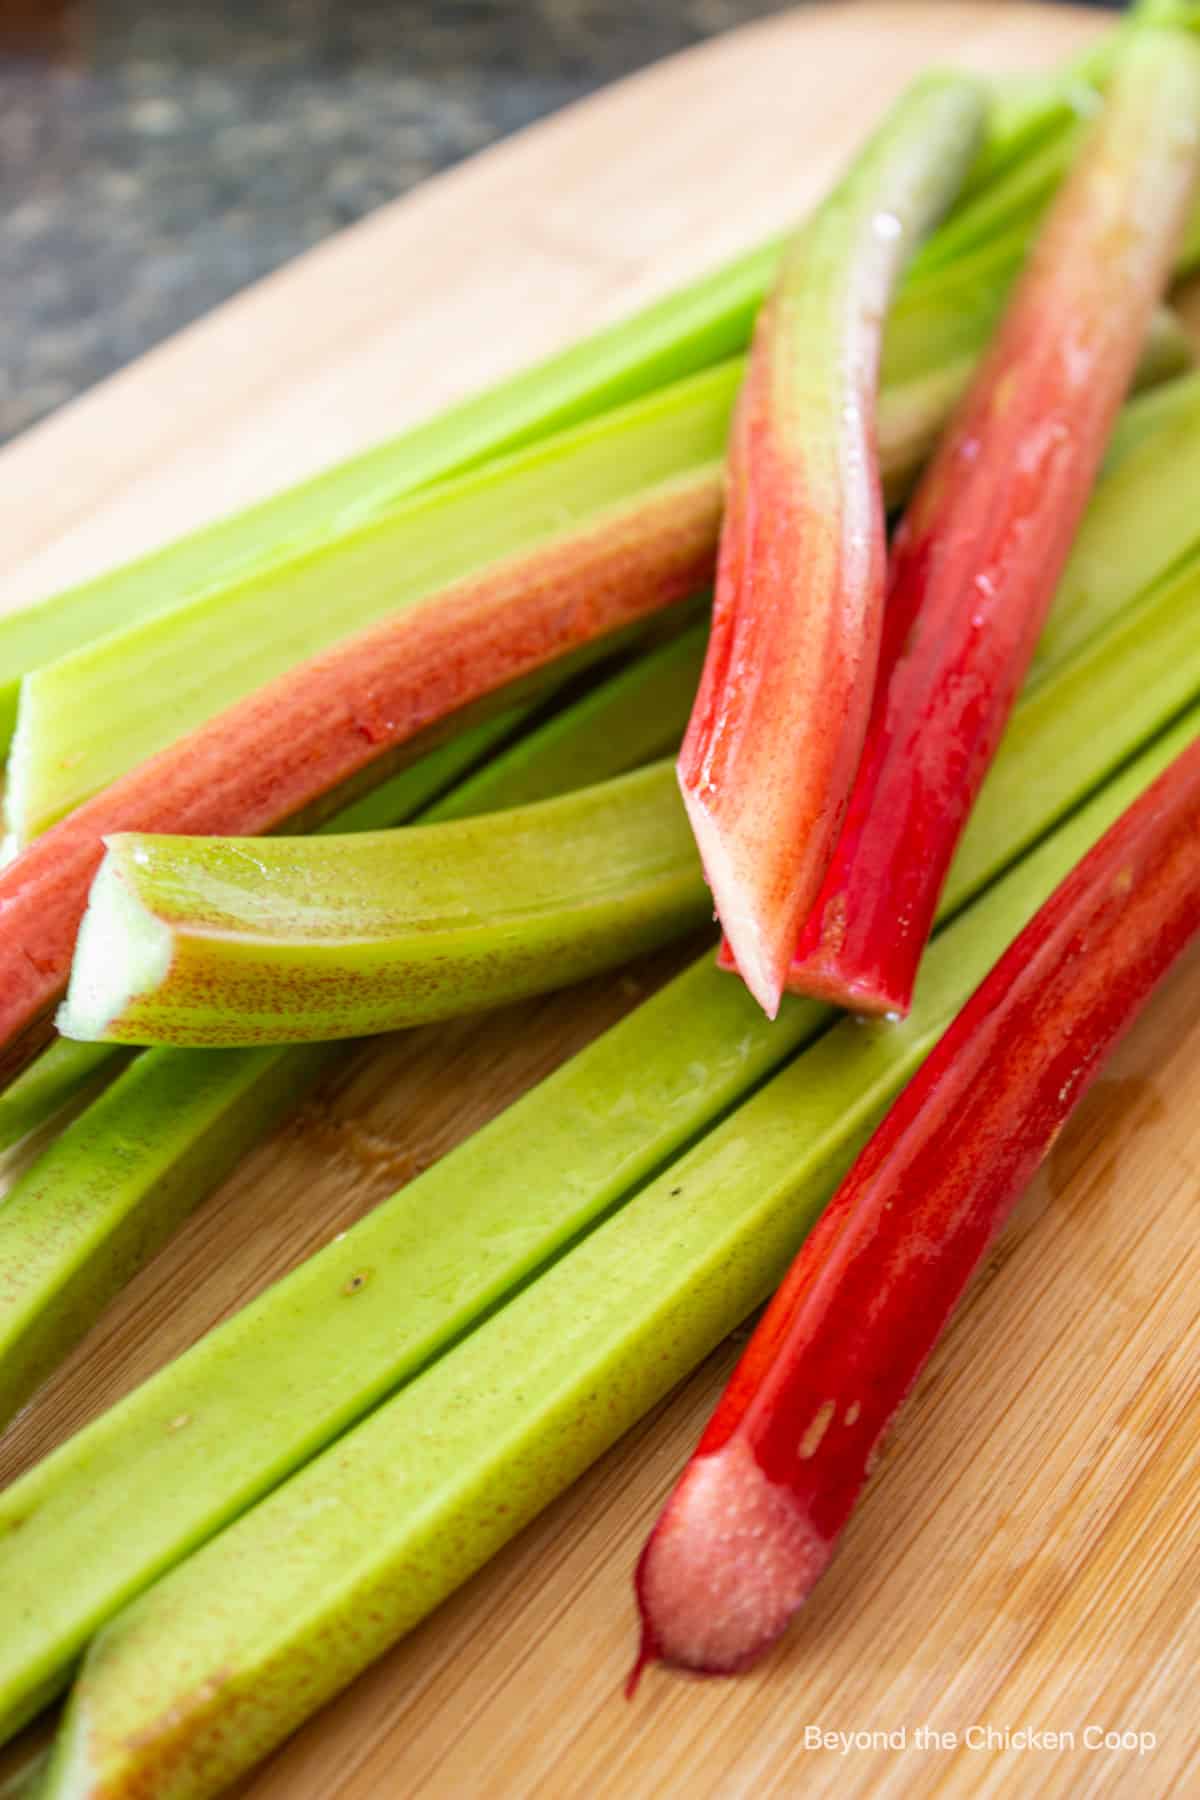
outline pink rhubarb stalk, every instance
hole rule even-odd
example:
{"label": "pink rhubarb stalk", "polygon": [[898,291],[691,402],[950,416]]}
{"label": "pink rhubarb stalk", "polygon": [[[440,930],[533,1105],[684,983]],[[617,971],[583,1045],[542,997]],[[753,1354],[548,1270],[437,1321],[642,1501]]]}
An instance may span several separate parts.
{"label": "pink rhubarb stalk", "polygon": [[980,986],[874,1135],[804,1245],[756,1332],[643,1553],[636,1581],[644,1628],[643,1657],[716,1674],[743,1669],[776,1640],[824,1570],[868,1476],[879,1442],[911,1389],[977,1267],[1057,1134],[1127,1027],[1200,926],[1200,744],[1198,738],[1124,814],[1053,894]]}
{"label": "pink rhubarb stalk", "polygon": [[[797,941],[787,987],[866,1013],[905,1014],[952,856],[1029,664],[1147,329],[1186,224],[1200,160],[1200,45],[1185,32],[1146,27],[1134,36],[1114,75],[1109,98],[1048,218],[995,340],[910,506],[893,546],[879,674],[866,743],[833,861]],[[727,927],[731,950],[741,967],[741,947]]]}
{"label": "pink rhubarb stalk", "polygon": [[451,716],[699,591],[711,577],[720,517],[720,486],[709,466],[658,487],[582,528],[453,585],[435,599],[359,634],[289,672],[139,766],[47,831],[0,873],[0,1084],[26,1063],[48,1035],[52,1012],[65,987],[74,944],[106,835],[129,831],[206,835],[257,835],[311,813],[368,771],[390,772],[406,746]]}
{"label": "pink rhubarb stalk", "polygon": [[891,294],[913,249],[949,204],[971,158],[981,120],[981,92],[972,81],[941,79],[922,82],[902,99],[844,179],[791,246],[758,321],[728,449],[726,505],[708,657],[678,767],[683,796],[717,911],[747,985],[770,1015],[776,1012],[795,939],[824,875],[863,743],[877,662],[886,557],[885,525],[876,452],[876,394],[882,329]]}

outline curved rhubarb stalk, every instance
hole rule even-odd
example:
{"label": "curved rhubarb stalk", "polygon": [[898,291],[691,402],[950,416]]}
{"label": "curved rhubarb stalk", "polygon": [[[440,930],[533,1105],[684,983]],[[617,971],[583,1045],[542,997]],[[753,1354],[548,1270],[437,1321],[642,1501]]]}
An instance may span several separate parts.
{"label": "curved rhubarb stalk", "polygon": [[644,1629],[643,1657],[710,1672],[736,1672],[775,1642],[823,1572],[867,1478],[880,1441],[911,1389],[972,1276],[1055,1137],[1150,994],[1200,928],[1200,742],[1198,738],[1121,818],[1052,895],[975,993],[873,1137],[809,1238],[758,1328],[641,1557],[636,1582]]}
{"label": "curved rhubarb stalk", "polygon": [[551,800],[475,819],[351,836],[246,840],[128,835],[111,838],[80,929],[68,997],[57,1024],[66,1037],[206,1047],[293,1043],[369,1035],[500,1004],[573,982],[668,941],[703,922],[707,907],[693,848],[667,762]]}
{"label": "curved rhubarb stalk", "polygon": [[[512,709],[457,735],[373,790],[321,827],[321,831],[367,830],[394,827],[449,793],[456,795],[463,784],[455,778],[492,769],[495,759],[478,772],[475,766],[517,732],[532,707]],[[59,1037],[0,1094],[0,1153],[58,1115],[68,1102],[105,1069],[111,1074],[125,1060],[122,1048],[111,1044],[78,1042]],[[0,1378],[0,1420],[4,1412],[2,1392],[4,1384]],[[0,1362],[3,1358],[3,1328],[0,1324]]]}
{"label": "curved rhubarb stalk", "polygon": [[877,657],[886,552],[884,512],[875,449],[875,404],[883,321],[895,284],[917,244],[949,204],[977,146],[983,113],[982,91],[973,81],[924,81],[902,99],[846,177],[791,246],[759,321],[735,416],[727,467],[727,496],[708,658],[679,761],[680,785],[716,908],[747,986],[774,1017],[795,938],[827,867],[865,733]]}
{"label": "curved rhubarb stalk", "polygon": [[884,642],[870,728],[836,854],[797,944],[787,985],[863,1012],[904,1014],[955,845],[993,755],[1033,652],[1153,310],[1188,216],[1200,160],[1200,46],[1185,33],[1148,26],[1134,35],[1114,75],[1108,101],[1048,219],[991,351],[915,496],[893,547]]}

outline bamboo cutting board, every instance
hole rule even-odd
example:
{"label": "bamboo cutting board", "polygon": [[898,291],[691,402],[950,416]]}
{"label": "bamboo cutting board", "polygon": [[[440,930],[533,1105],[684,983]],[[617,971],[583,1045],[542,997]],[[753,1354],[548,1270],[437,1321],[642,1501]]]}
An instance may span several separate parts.
{"label": "bamboo cutting board", "polygon": [[[1200,1629],[1193,1597],[1200,1574],[1200,1233],[1200,956],[1193,956],[1159,997],[1057,1145],[903,1418],[838,1561],[787,1643],[763,1670],[733,1683],[690,1683],[654,1672],[631,1707],[619,1695],[634,1643],[629,1577],[638,1546],[732,1363],[728,1346],[448,1604],[291,1742],[244,1787],[257,1800],[392,1796],[660,1796],[1200,1793],[1195,1677]],[[1084,10],[901,2],[804,11],[738,33],[654,69],[442,177],[239,298],[0,455],[6,603],[15,604],[125,557],[373,441],[457,395],[633,307],[799,214],[890,96],[923,64],[954,59],[985,69],[1045,65],[1084,45],[1104,23]],[[121,1301],[0,1446],[1,1483],[461,1138],[629,1006],[668,970],[665,962],[488,1019],[411,1033],[359,1054],[212,1199]],[[811,1747],[811,1731],[876,1734],[849,1749]],[[1140,1744],[1092,1747],[1089,1731],[1142,1734]],[[0,1754],[0,1788],[29,1745]]]}

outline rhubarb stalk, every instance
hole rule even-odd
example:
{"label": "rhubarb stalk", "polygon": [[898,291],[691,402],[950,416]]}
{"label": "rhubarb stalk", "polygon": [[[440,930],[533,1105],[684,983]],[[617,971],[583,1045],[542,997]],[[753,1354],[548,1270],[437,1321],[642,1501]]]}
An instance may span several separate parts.
{"label": "rhubarb stalk", "polygon": [[862,1012],[904,1014],[955,845],[992,757],[1036,645],[1149,320],[1186,222],[1200,164],[1200,47],[1187,33],[1148,25],[1134,33],[1116,68],[1106,104],[1050,214],[985,362],[920,485],[893,545],[884,641],[869,733],[835,856],[797,942],[787,984]]}
{"label": "rhubarb stalk", "polygon": [[[678,594],[662,556],[668,536],[675,554],[689,541],[688,581],[694,592],[709,582],[719,516],[719,468],[740,366],[715,368],[472,473],[400,501],[382,514],[311,546],[285,547],[268,566],[33,672],[23,683],[6,797],[8,827],[18,849],[95,791],[261,686],[359,632],[423,614],[459,583],[496,577],[508,590],[493,595],[518,643],[531,636],[525,593],[541,582],[574,580],[582,557],[592,560],[591,588],[623,578],[642,588],[628,619]],[[460,609],[454,647],[471,648],[464,632],[478,621]],[[373,742],[381,720],[364,714],[359,733]],[[382,696],[376,705],[386,720],[391,703]],[[608,629],[597,603],[595,629]]]}
{"label": "rhubarb stalk", "polygon": [[[448,741],[363,797],[321,828],[349,831],[378,829],[396,825],[462,785],[455,777],[467,776],[488,752],[512,737],[531,709],[517,708],[488,720]],[[0,1094],[0,1151],[7,1149],[56,1116],[88,1084],[123,1059],[120,1047],[99,1043],[83,1043],[59,1037]],[[4,1362],[3,1333],[0,1329],[0,1362]],[[10,1216],[0,1214],[0,1231]],[[0,1420],[5,1410],[0,1396]]]}
{"label": "rhubarb stalk", "polygon": [[568,795],[477,819],[346,836],[245,840],[123,834],[111,837],[81,925],[68,997],[56,1023],[66,1037],[209,1047],[307,1042],[370,1035],[496,1005],[571,983],[653,948],[701,924],[706,911],[702,881],[667,762]]}
{"label": "rhubarb stalk", "polygon": [[1200,744],[1198,737],[1105,835],[1045,904],[979,987],[871,1140],[807,1241],[758,1327],[642,1555],[636,1582],[644,1635],[642,1658],[713,1673],[732,1673],[753,1663],[780,1636],[828,1564],[895,1414],[908,1396],[974,1273],[1045,1154],[1117,1043],[1200,927]]}
{"label": "rhubarb stalk", "polygon": [[776,1013],[791,950],[827,866],[865,733],[878,649],[886,552],[884,508],[875,452],[875,406],[883,322],[894,287],[914,250],[954,197],[979,141],[984,101],[978,84],[946,78],[923,81],[902,98],[849,172],[791,245],[759,320],[735,414],[727,460],[726,501],[708,657],[679,760],[680,785],[716,909],[748,987],[771,1017]]}

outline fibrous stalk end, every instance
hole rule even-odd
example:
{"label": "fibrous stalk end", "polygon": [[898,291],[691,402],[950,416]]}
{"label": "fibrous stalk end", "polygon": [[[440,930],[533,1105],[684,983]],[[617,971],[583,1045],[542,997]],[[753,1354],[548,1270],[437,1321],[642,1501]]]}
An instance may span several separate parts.
{"label": "fibrous stalk end", "polygon": [[818,1534],[789,1490],[767,1478],[744,1439],[735,1435],[718,1452],[693,1459],[666,1507],[639,1561],[635,1584],[643,1629],[643,1661],[655,1660],[700,1673],[731,1674],[750,1666],[777,1640],[826,1567],[833,1547]]}
{"label": "fibrous stalk end", "polygon": [[119,839],[113,839],[92,885],[87,908],[79,932],[68,993],[55,1022],[62,1036],[85,1041],[103,1040],[135,999],[159,986],[170,969],[174,949],[171,931],[142,904],[124,870]]}
{"label": "fibrous stalk end", "polygon": [[753,899],[734,869],[732,857],[721,830],[702,800],[687,784],[680,771],[680,786],[685,808],[721,927],[732,948],[738,973],[769,1019],[775,1019],[779,1010],[790,945],[784,947],[782,957],[767,940],[761,920],[756,915]]}

